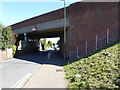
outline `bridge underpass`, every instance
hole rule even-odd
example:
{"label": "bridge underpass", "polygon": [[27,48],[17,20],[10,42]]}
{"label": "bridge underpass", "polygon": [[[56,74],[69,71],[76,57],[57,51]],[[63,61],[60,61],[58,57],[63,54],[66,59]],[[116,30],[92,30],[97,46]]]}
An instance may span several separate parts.
{"label": "bridge underpass", "polygon": [[[42,58],[44,59],[46,60],[39,61],[37,58],[38,61],[36,61],[32,59],[25,57],[19,58],[17,59],[29,60],[33,62],[34,62],[34,61],[38,63],[38,62],[42,63],[41,62],[44,63],[49,57],[48,55],[50,51],[50,53],[52,53],[50,57],[54,56],[57,54],[59,55],[57,55],[58,57],[58,61],[56,62],[61,62],[57,64],[59,64],[62,62],[60,61],[59,60],[60,56],[62,59],[64,45],[64,41],[63,43],[64,37],[63,39],[64,29],[62,28],[56,28],[58,29],[53,29],[42,31],[34,31],[26,33],[26,36],[25,33],[21,34],[18,34],[18,41],[22,41],[22,49],[21,51],[25,52],[27,51],[26,55],[27,54],[33,53],[37,57],[39,54],[40,56],[38,57],[42,56],[40,60],[42,59]],[[54,37],[59,37],[60,39],[60,47],[59,47],[60,49],[56,51],[52,50],[50,50],[47,52],[41,51],[39,50],[41,49],[40,44],[40,40],[43,38],[56,38]],[[54,61],[53,59],[53,64],[56,63],[55,59]],[[28,48],[24,50],[25,47],[26,47]],[[42,57],[47,57],[45,58]],[[18,51],[19,53],[19,50]]]}
{"label": "bridge underpass", "polygon": [[[66,42],[65,46],[62,45],[61,50],[64,46],[66,50],[65,51],[66,57],[69,59],[73,59],[84,56],[88,54],[93,52],[93,48],[96,50],[95,44],[97,43],[93,42],[95,43],[86,43],[90,40],[94,37],[94,38],[101,33],[106,32],[108,29],[112,31],[111,32],[115,31],[119,28],[119,24],[118,17],[119,19],[118,11],[119,7],[118,2],[112,3],[114,2],[109,2],[105,3],[101,2],[97,3],[91,3],[87,2],[87,3],[82,2],[78,2],[72,4],[67,7],[66,8],[66,25],[67,29],[66,36]],[[11,26],[13,30],[13,33],[19,34],[21,38],[24,38],[24,33],[27,33],[30,39],[31,38],[36,38],[35,35],[38,37],[38,41],[41,37],[47,37],[45,36],[51,37],[55,37],[53,36],[58,35],[62,40],[63,38],[63,36],[59,35],[61,33],[60,30],[55,30],[58,29],[60,29],[64,27],[64,8],[60,8],[62,9],[55,10],[38,16],[28,19],[12,25]],[[33,32],[31,28],[36,27],[37,31],[37,32]],[[98,39],[101,39],[105,36],[103,36]],[[89,51],[88,48],[88,46],[93,46],[93,47],[89,47]],[[37,34],[38,32],[39,31],[40,31],[39,34]],[[102,14],[98,13],[101,12],[102,12]],[[51,30],[51,34],[50,32]],[[57,35],[56,33],[57,32]],[[55,34],[52,34],[53,33]],[[23,35],[20,35],[21,34]],[[102,48],[102,45],[101,46]]]}
{"label": "bridge underpass", "polygon": [[[37,47],[38,47],[39,49],[38,45],[40,44],[40,39],[43,38],[52,38],[59,37],[60,39],[60,50],[62,53],[63,45],[63,28],[58,28],[60,29],[54,29],[43,31],[36,31],[28,33],[23,34],[19,34],[19,35],[18,39],[19,37],[18,41],[22,40],[20,41],[22,41],[22,46],[23,48],[30,44],[30,43],[34,43],[35,44],[31,44],[34,46],[31,46],[35,48],[34,49],[38,50]],[[36,46],[35,42],[36,44],[37,42],[37,46]]]}
{"label": "bridge underpass", "polygon": [[[28,44],[29,48],[27,51],[27,52],[31,52],[29,53],[36,51],[40,50],[39,49],[39,40],[42,38],[47,38],[60,37],[60,51],[63,55],[64,51],[63,53],[64,49],[63,50],[64,46],[64,19],[58,19],[46,22],[41,23],[37,23],[33,25],[31,25],[23,26],[26,25],[28,23],[29,24],[33,21],[30,21],[34,19],[33,18],[26,21],[28,22],[26,23],[24,23],[25,21],[12,25],[12,29],[13,33],[18,34],[17,44],[16,45],[18,46],[20,39],[22,42],[22,49],[24,49]],[[67,28],[69,25],[69,20],[66,18],[67,22],[66,23]],[[33,30],[34,29],[36,30]]]}

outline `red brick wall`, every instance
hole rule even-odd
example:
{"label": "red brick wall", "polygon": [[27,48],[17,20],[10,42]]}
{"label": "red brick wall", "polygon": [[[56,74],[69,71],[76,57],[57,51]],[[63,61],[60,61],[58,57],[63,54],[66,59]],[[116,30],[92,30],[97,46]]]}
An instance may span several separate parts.
{"label": "red brick wall", "polygon": [[[119,19],[118,23],[119,21],[118,25],[119,25],[118,29],[120,30],[120,1],[118,4],[118,21]],[[120,32],[119,31],[119,33],[120,33]],[[120,37],[120,34],[119,35]]]}
{"label": "red brick wall", "polygon": [[[118,21],[118,16],[117,3],[109,3],[111,2],[103,3],[99,3],[101,2],[97,3],[93,2],[94,3],[85,2],[87,3],[80,2],[82,3],[77,3],[73,4],[69,7],[69,11],[70,15],[69,13],[70,26],[68,32],[69,38],[67,40],[68,46],[66,47],[67,49],[67,55],[69,55],[69,53],[70,49],[73,53],[77,51],[77,46],[79,46],[79,50],[80,50],[84,47],[85,47],[85,41],[91,39],[91,38],[96,36],[96,35],[101,33],[105,31],[109,28],[111,30],[115,30],[116,28],[116,24]],[[81,46],[81,49],[80,48]]]}

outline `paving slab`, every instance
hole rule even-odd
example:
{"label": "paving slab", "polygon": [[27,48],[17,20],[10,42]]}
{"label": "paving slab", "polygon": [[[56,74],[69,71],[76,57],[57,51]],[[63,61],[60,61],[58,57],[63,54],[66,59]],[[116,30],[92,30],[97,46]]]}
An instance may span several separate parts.
{"label": "paving slab", "polygon": [[40,67],[34,75],[26,84],[23,88],[66,88],[66,81],[64,75],[65,75],[62,64],[63,64],[63,58],[60,57],[58,53],[53,52],[52,54],[52,58],[46,62],[46,63],[41,66],[43,67]]}

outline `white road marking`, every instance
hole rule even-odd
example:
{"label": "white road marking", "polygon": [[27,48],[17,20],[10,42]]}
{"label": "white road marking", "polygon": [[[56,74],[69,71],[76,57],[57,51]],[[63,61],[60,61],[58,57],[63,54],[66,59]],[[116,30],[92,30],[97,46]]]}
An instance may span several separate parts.
{"label": "white road marking", "polygon": [[30,78],[32,74],[31,73],[27,73],[24,77],[20,79],[17,83],[12,86],[11,88],[23,88],[21,87],[25,84],[26,80]]}

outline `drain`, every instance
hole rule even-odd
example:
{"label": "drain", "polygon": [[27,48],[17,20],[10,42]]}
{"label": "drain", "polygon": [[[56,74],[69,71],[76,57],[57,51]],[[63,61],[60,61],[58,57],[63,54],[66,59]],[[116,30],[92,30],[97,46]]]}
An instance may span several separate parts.
{"label": "drain", "polygon": [[63,69],[56,69],[56,72],[63,72]]}

